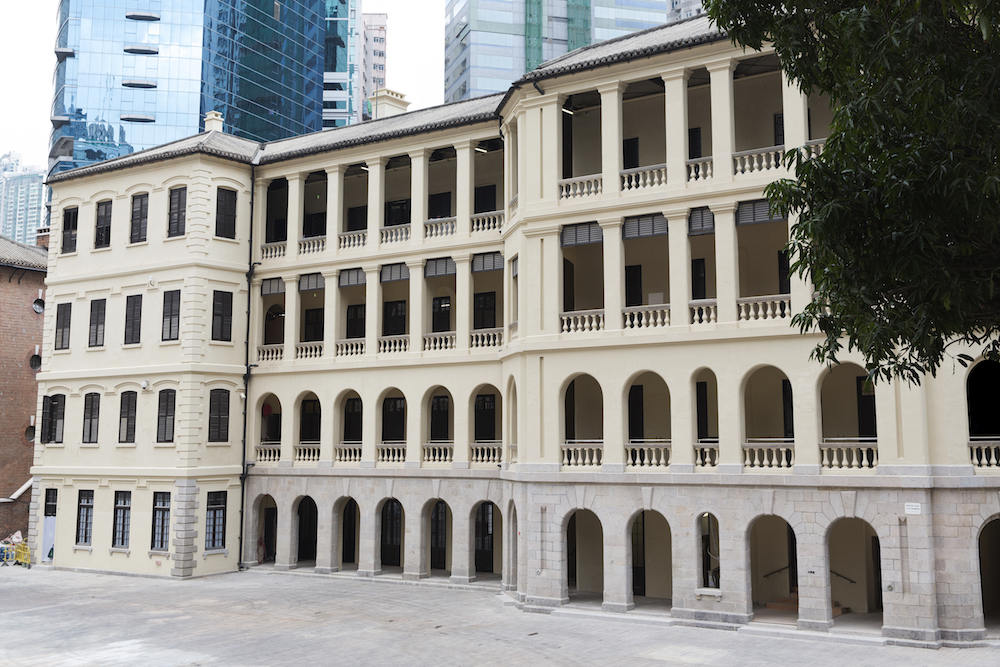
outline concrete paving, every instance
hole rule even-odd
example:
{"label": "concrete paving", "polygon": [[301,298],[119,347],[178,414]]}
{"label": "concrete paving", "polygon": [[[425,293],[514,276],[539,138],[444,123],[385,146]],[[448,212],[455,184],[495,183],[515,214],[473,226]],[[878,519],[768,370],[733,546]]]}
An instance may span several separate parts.
{"label": "concrete paving", "polygon": [[0,568],[0,665],[60,667],[138,665],[143,667],[293,665],[580,665],[772,667],[778,665],[907,667],[949,665],[996,667],[1000,662],[1000,649],[994,647],[932,650],[893,646],[853,645],[755,635],[751,633],[616,621],[604,614],[567,608],[554,615],[530,614],[502,604],[491,591],[357,581],[347,577],[255,570],[188,581],[178,581],[34,569]]}

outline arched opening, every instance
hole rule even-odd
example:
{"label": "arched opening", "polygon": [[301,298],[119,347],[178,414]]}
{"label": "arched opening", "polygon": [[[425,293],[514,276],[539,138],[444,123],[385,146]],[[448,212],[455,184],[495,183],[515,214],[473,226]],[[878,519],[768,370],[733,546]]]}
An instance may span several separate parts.
{"label": "arched opening", "polygon": [[571,600],[602,603],[604,586],[603,559],[603,529],[599,518],[592,511],[580,509],[572,513],[566,526],[565,534],[568,594]]}
{"label": "arched opening", "polygon": [[276,243],[283,243],[287,240],[288,186],[286,179],[281,178],[270,182],[267,191],[265,229],[265,244]]}
{"label": "arched opening", "polygon": [[360,510],[358,504],[353,498],[349,498],[343,505],[341,521],[342,530],[341,541],[341,570],[357,570],[359,560],[360,530]]}
{"label": "arched opening", "polygon": [[[311,392],[303,397],[300,403],[299,441],[296,453],[296,460],[318,460],[318,452],[320,443],[321,417],[321,405],[317,395]],[[305,450],[315,450],[315,458],[311,457],[313,452]]]}
{"label": "arched opening", "polygon": [[823,379],[821,393],[822,436],[821,447],[821,465],[826,468],[873,468],[877,462],[877,441],[875,396],[874,385],[869,381],[867,372],[857,364],[846,363],[833,366]]}
{"label": "arched opening", "polygon": [[385,393],[382,403],[381,439],[382,443],[404,443],[406,439],[406,398],[398,389],[391,389]]}
{"label": "arched opening", "polygon": [[274,562],[276,553],[277,515],[277,504],[271,495],[265,495],[258,504],[258,531],[256,547],[256,555],[258,563]]}
{"label": "arched opening", "polygon": [[280,400],[273,394],[268,394],[261,403],[260,414],[260,426],[259,443],[256,447],[256,462],[275,462],[280,459],[281,443],[281,417],[282,413]]}
{"label": "arched opening", "polygon": [[518,584],[518,527],[516,506],[511,501],[510,508],[510,538],[509,561],[510,565],[507,580],[507,584],[508,590],[517,590]]}
{"label": "arched opening", "polygon": [[284,343],[285,318],[284,307],[284,294],[270,294],[264,298],[270,300],[280,300],[280,302],[272,304],[267,308],[264,320],[263,345],[280,345]]}
{"label": "arched opening", "polygon": [[342,422],[341,443],[344,448],[354,448],[360,451],[363,435],[363,403],[359,393],[350,390],[342,399]]}
{"label": "arched opening", "polygon": [[567,385],[564,396],[564,441],[561,460],[562,464],[568,466],[599,466],[602,462],[604,432],[603,421],[603,394],[599,383],[591,375],[583,374],[576,377]]}
{"label": "arched opening", "polygon": [[699,370],[694,379],[696,422],[696,436],[697,442],[695,462],[696,467],[714,467],[718,465],[718,450],[719,446],[718,425],[718,387],[716,375],[708,368]]}
{"label": "arched opening", "polygon": [[997,408],[1000,403],[1000,363],[988,360],[978,363],[970,372],[967,384],[967,399],[969,426],[969,443],[971,462],[978,467],[1000,467],[1000,412]]}
{"label": "arched opening", "polygon": [[669,464],[671,433],[670,395],[667,386],[660,376],[651,372],[644,372],[636,378],[629,387],[627,398],[627,435],[629,444],[626,455],[626,465],[636,467],[663,467]]}
{"label": "arched opening", "polygon": [[300,567],[304,565],[309,566],[315,564],[317,549],[317,527],[318,513],[315,501],[310,496],[305,496],[299,501],[297,509],[298,523],[298,539],[297,562]]}
{"label": "arched opening", "polygon": [[429,533],[430,537],[429,546],[429,568],[432,572],[437,569],[440,574],[447,574],[451,569],[451,554],[450,550],[452,526],[452,513],[446,502],[438,499],[434,504],[429,516]]}
{"label": "arched opening", "polygon": [[[837,521],[830,527],[828,537],[831,597],[834,617],[850,612],[853,616],[848,623],[877,626],[880,630],[882,623],[882,592],[880,546],[878,537],[874,530],[866,521],[856,518],[844,518]],[[870,615],[863,618],[862,614]]]}
{"label": "arched opening", "polygon": [[454,425],[453,402],[450,392],[443,387],[436,387],[430,393],[426,408],[430,414],[427,426],[427,442],[431,443],[448,444],[452,443],[454,439]]}
{"label": "arched opening", "polygon": [[322,237],[327,235],[327,175],[325,171],[309,173],[304,185],[302,238]]}
{"label": "arched opening", "polygon": [[501,575],[503,570],[502,561],[502,520],[499,508],[493,502],[486,501],[479,504],[475,510],[475,534],[474,538],[475,558],[475,571],[479,579],[488,578],[481,576],[490,574]]}
{"label": "arched opening", "polygon": [[381,511],[381,570],[390,567],[402,567],[402,555],[404,520],[404,515],[402,506],[398,500],[392,498],[385,502]]}
{"label": "arched opening", "polygon": [[979,558],[982,594],[984,623],[989,637],[995,638],[1000,637],[1000,570],[995,566],[1000,560],[1000,519],[993,519],[985,525],[979,537]]}
{"label": "arched opening", "polygon": [[765,366],[753,372],[747,380],[744,389],[744,406],[745,436],[743,446],[744,466],[752,468],[790,468],[793,462],[794,428],[791,384],[783,372],[773,366]]}
{"label": "arched opening", "polygon": [[720,544],[719,537],[719,526],[717,518],[713,514],[705,512],[698,519],[700,542],[700,573],[699,582],[702,588],[720,588],[721,574],[721,565],[719,548]]}
{"label": "arched opening", "polygon": [[471,412],[471,442],[470,459],[472,463],[485,464],[495,466],[502,462],[502,410],[500,393],[493,385],[482,385],[473,392],[470,408]]}
{"label": "arched opening", "polygon": [[630,530],[632,561],[632,585],[633,601],[636,607],[651,607],[656,606],[669,608],[672,604],[672,581],[671,532],[668,522],[660,513],[653,511],[641,511],[634,519]]}
{"label": "arched opening", "polygon": [[793,623],[798,619],[798,578],[796,537],[791,527],[783,518],[772,515],[764,515],[754,521],[749,531],[749,548],[750,554],[752,599],[755,617],[760,618],[788,620]]}

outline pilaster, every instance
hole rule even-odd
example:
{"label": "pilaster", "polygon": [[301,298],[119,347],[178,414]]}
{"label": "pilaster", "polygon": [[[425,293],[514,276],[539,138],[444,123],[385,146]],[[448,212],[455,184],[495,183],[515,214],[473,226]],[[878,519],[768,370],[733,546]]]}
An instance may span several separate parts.
{"label": "pilaster", "polygon": [[197,564],[196,560],[198,533],[197,528],[199,503],[198,498],[199,490],[194,479],[180,478],[175,480],[175,490],[171,510],[171,518],[173,537],[171,541],[171,575],[177,577],[192,577]]}
{"label": "pilaster", "polygon": [[623,157],[622,95],[628,84],[619,80],[598,86],[601,102],[601,135],[603,195],[606,198],[617,198],[621,191],[621,180],[620,173],[622,169]]}
{"label": "pilaster", "polygon": [[471,255],[453,255],[457,270],[456,279],[456,304],[455,308],[456,328],[456,349],[461,350],[468,350],[470,346],[470,339],[473,310],[473,302],[471,268]]}
{"label": "pilaster", "polygon": [[667,183],[672,184],[686,183],[687,177],[686,161],[689,155],[688,142],[688,94],[687,87],[692,71],[685,67],[665,72],[662,76],[664,83]]}
{"label": "pilaster", "polygon": [[473,190],[475,181],[474,166],[474,142],[466,140],[454,144],[457,156],[456,177],[456,237],[465,238],[469,236],[471,229],[471,217],[473,209]]}
{"label": "pilaster", "polygon": [[735,149],[735,118],[733,84],[733,75],[737,62],[731,58],[707,64],[710,77],[712,132],[713,179],[717,182],[730,182],[733,177],[732,155]]}
{"label": "pilaster", "polygon": [[344,218],[343,178],[344,172],[342,165],[338,164],[326,169],[327,179],[327,205],[326,214],[327,222],[326,233],[327,239],[326,254],[337,254],[339,247],[339,234],[345,229]]}
{"label": "pilaster", "polygon": [[715,220],[715,245],[717,304],[717,321],[733,323],[737,321],[737,299],[740,293],[738,240],[735,222],[736,203],[727,203],[711,207]]}
{"label": "pilaster", "polygon": [[381,230],[384,225],[384,213],[385,167],[389,158],[379,157],[368,159],[365,163],[368,171],[368,246],[379,245],[381,236]]}

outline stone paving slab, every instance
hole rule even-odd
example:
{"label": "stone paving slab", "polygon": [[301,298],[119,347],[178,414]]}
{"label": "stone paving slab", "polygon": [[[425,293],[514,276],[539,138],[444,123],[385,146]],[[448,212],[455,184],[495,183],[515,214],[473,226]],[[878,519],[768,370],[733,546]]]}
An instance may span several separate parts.
{"label": "stone paving slab", "polygon": [[820,641],[754,636],[749,633],[676,626],[610,622],[596,614],[530,615],[498,602],[496,592],[417,586],[386,586],[339,577],[297,576],[261,570],[181,581],[35,569],[0,568],[0,634],[0,665],[57,667],[139,665],[144,667],[306,665],[580,665],[773,667],[778,665],[907,667],[949,665],[996,667],[1000,662],[1000,649],[990,648],[926,650],[906,647],[835,645]]}

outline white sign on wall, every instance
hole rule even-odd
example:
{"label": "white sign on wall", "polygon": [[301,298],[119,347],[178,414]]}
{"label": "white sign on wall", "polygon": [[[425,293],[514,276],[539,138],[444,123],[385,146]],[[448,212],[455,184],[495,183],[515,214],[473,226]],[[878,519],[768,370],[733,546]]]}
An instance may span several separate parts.
{"label": "white sign on wall", "polygon": [[921,503],[905,503],[904,508],[905,514],[910,515],[921,515]]}

